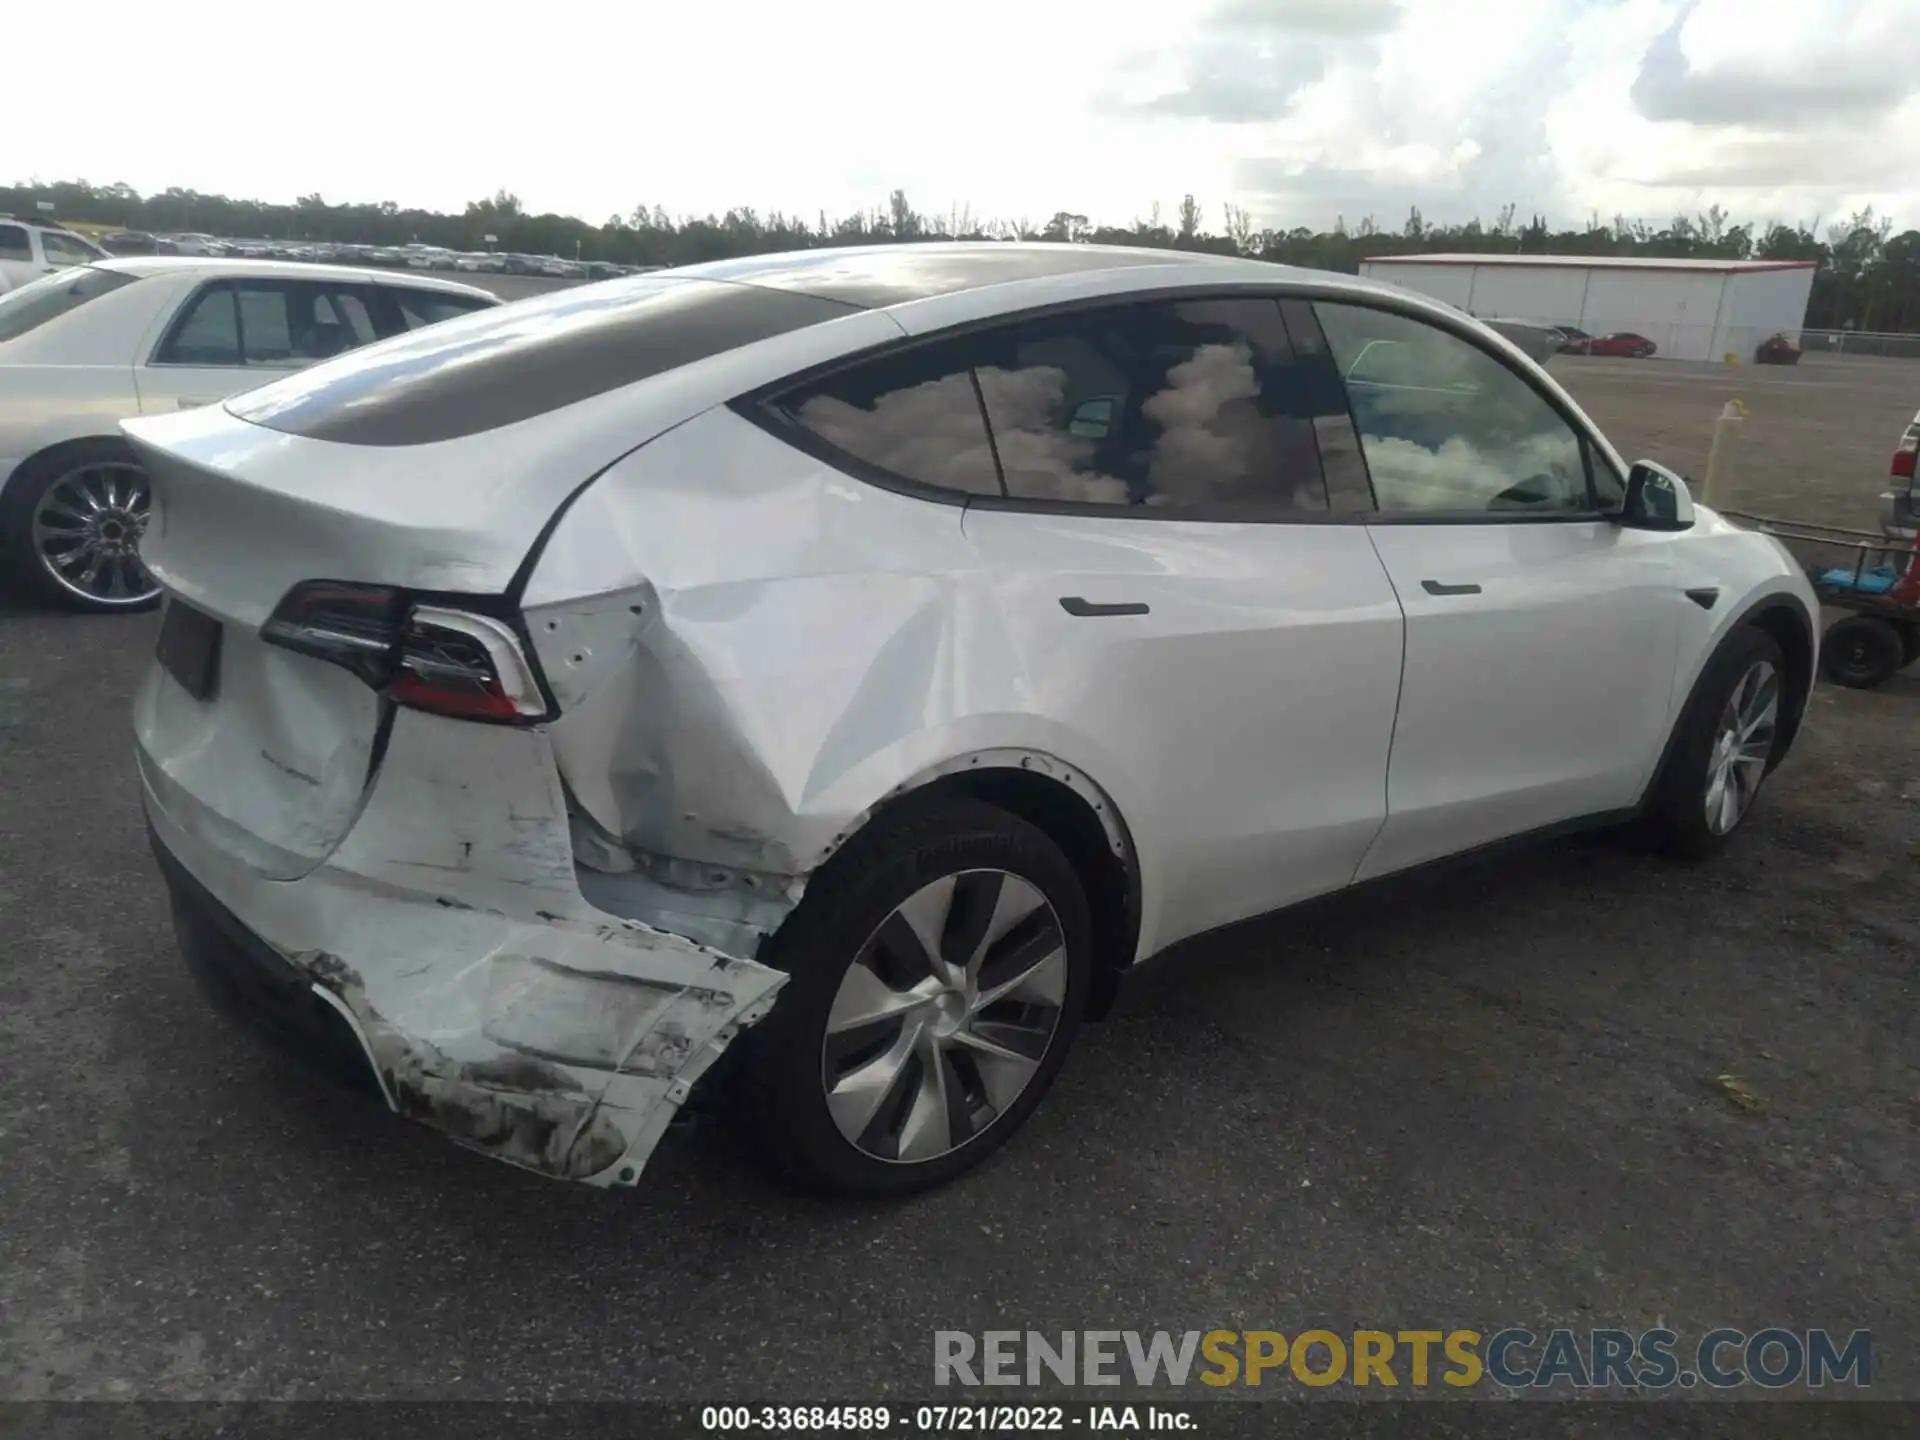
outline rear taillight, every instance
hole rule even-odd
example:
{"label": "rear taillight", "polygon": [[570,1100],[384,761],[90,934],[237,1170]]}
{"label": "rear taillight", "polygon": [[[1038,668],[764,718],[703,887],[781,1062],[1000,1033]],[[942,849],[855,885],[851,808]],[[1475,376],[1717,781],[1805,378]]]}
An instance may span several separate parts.
{"label": "rear taillight", "polygon": [[1892,459],[1889,475],[1893,478],[1912,480],[1916,472],[1916,452],[1920,450],[1920,432],[1904,436]]}
{"label": "rear taillight", "polygon": [[452,717],[525,725],[548,717],[551,710],[535,669],[512,625],[503,619],[418,598],[396,588],[316,580],[293,588],[260,631],[266,642],[344,667],[399,704]]}

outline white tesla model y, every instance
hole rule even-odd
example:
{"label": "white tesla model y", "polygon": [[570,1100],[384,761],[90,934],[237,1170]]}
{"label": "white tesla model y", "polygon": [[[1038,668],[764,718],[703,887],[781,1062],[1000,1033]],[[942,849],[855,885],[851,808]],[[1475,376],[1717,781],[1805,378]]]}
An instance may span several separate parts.
{"label": "white tesla model y", "polygon": [[1793,739],[1815,671],[1814,596],[1778,543],[1697,508],[1672,472],[1624,460],[1549,376],[1491,331],[1443,305],[1350,278],[1219,258],[1102,247],[980,244],[833,250],[716,263],[559,292],[370,346],[225,403],[125,425],[156,489],[144,554],[169,603],[135,716],[145,804],[186,958],[213,996],[469,1145],[546,1173],[604,1184],[633,1182],[676,1108],[719,1056],[768,1152],[799,1178],[848,1191],[900,1191],[956,1175],[1019,1128],[1126,966],[1194,933],[1516,835],[1633,817],[1670,849],[1699,857],[1724,843]]}

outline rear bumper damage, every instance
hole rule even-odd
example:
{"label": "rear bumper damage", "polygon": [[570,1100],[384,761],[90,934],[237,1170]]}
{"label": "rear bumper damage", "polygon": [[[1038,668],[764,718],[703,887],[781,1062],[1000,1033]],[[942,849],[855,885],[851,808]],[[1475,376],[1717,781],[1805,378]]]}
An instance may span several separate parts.
{"label": "rear bumper damage", "polygon": [[597,1185],[632,1184],[690,1090],[742,1029],[767,1013],[785,976],[766,967],[590,906],[576,885],[565,800],[544,736],[534,732],[465,725],[401,711],[365,809],[333,856],[300,880],[266,880],[212,843],[218,832],[144,751],[139,757],[149,826],[174,902],[176,931],[191,969],[215,998],[283,1043],[370,1079],[393,1111],[427,1123],[462,1144],[543,1174]]}

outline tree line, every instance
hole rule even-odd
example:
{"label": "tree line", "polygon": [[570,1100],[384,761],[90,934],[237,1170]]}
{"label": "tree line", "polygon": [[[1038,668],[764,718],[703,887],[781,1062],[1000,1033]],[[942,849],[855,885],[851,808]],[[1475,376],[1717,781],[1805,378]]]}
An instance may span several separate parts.
{"label": "tree line", "polygon": [[738,206],[721,215],[672,217],[663,207],[642,205],[595,226],[575,216],[528,213],[517,196],[502,190],[454,214],[401,207],[394,203],[330,203],[316,193],[280,205],[174,188],[145,196],[126,185],[65,181],[0,187],[0,212],[33,217],[47,201],[60,219],[157,233],[204,232],[226,237],[395,245],[416,241],[462,251],[491,249],[640,265],[677,265],[781,250],[936,239],[1027,239],[1190,249],[1350,273],[1368,256],[1447,252],[1813,260],[1818,263],[1807,320],[1808,328],[1920,332],[1920,229],[1893,234],[1891,222],[1868,208],[1833,224],[1737,223],[1719,206],[1657,226],[1642,219],[1590,217],[1580,228],[1554,230],[1537,214],[1522,222],[1511,204],[1490,222],[1430,223],[1416,208],[1394,229],[1369,216],[1328,229],[1257,227],[1242,206],[1224,205],[1217,228],[1191,194],[1167,217],[1158,207],[1127,225],[1093,222],[1084,214],[1061,210],[1046,220],[984,220],[963,206],[935,216],[916,210],[900,189],[884,204],[833,219],[822,210],[813,218]]}

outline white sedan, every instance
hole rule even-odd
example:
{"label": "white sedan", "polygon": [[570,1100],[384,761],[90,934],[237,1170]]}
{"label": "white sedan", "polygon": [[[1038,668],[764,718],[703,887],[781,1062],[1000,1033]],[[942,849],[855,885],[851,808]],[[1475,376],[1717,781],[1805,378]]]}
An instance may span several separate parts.
{"label": "white sedan", "polygon": [[314,265],[173,257],[100,259],[50,275],[0,297],[0,555],[41,597],[76,609],[114,611],[155,604],[159,590],[140,562],[137,546],[148,517],[148,479],[116,427],[121,419],[203,405],[374,340],[500,303],[485,291],[452,282]]}
{"label": "white sedan", "polygon": [[1218,258],[1098,246],[923,245],[738,259],[562,291],[379,345],[212,409],[128,423],[158,496],[147,557],[170,602],[134,714],[144,802],[186,960],[211,994],[471,1147],[557,1177],[630,1184],[701,1075],[735,1042],[737,1096],[772,1158],[812,1185],[895,1192],[951,1178],[1007,1139],[1037,1106],[1082,1020],[1104,1009],[1126,967],[1201,931],[1517,836],[1634,818],[1668,850],[1703,857],[1728,842],[1795,736],[1816,670],[1815,596],[1780,545],[1696,507],[1672,471],[1626,461],[1550,377],[1487,327],[1409,292],[1346,277]]}

